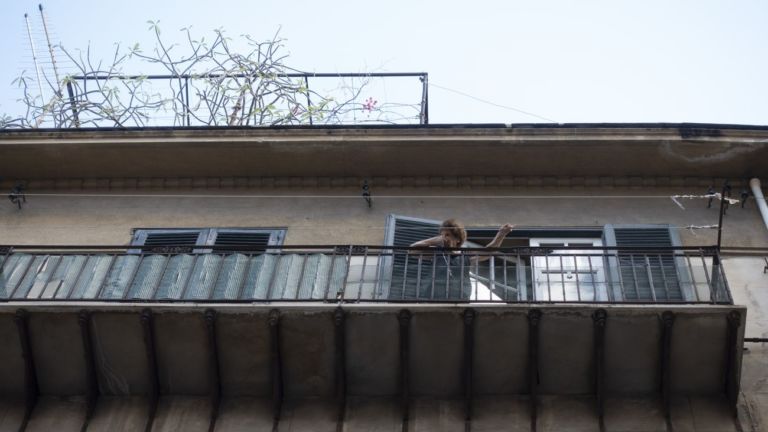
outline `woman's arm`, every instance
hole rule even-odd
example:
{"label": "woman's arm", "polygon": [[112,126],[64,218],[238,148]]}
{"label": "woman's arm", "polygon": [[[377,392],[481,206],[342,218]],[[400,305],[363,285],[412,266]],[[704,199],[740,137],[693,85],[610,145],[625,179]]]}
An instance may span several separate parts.
{"label": "woman's arm", "polygon": [[[507,223],[500,227],[500,228],[496,235],[492,241],[486,245],[486,248],[496,248],[500,247],[502,243],[505,238],[514,227],[514,225]],[[473,264],[490,259],[490,255],[486,254],[484,255],[474,256],[470,258],[470,263]]]}
{"label": "woman's arm", "polygon": [[434,237],[418,241],[409,245],[412,247],[442,247],[444,243],[443,235],[439,235]]}

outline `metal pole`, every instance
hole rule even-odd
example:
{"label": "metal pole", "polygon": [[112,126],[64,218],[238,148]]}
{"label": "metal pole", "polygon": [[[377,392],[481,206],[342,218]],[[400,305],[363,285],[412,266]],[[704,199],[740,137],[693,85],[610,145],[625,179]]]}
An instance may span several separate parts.
{"label": "metal pole", "polygon": [[722,231],[722,227],[723,219],[725,208],[725,203],[726,201],[725,196],[727,185],[727,181],[722,189],[720,199],[720,209],[718,225],[717,246],[717,250],[720,251],[721,245]]}
{"label": "metal pole", "polygon": [[41,101],[45,101],[46,98],[43,90],[41,76],[37,58],[36,51],[33,39],[31,35],[31,31],[29,23],[28,14],[25,13],[24,16],[30,45],[34,62],[38,85],[41,98]]}
{"label": "metal pole", "polygon": [[57,67],[54,54],[53,47],[51,44],[45,16],[43,12],[43,8],[42,4],[39,4],[39,9],[44,30],[50,54],[55,77],[56,81],[56,92],[59,97],[61,95],[60,88],[61,81],[60,81]]}
{"label": "metal pole", "polygon": [[67,82],[66,85],[69,98],[74,121],[75,127],[79,128],[80,126],[79,118],[76,106],[72,84],[71,82]]}
{"label": "metal pole", "polygon": [[309,88],[308,76],[304,76],[305,85],[307,101],[307,110],[309,117],[309,121],[310,125],[313,125],[313,119],[311,109],[311,104]]}
{"label": "metal pole", "polygon": [[422,95],[421,106],[420,123],[423,125],[429,125],[428,108],[428,76],[429,75],[425,74],[420,77],[422,84]]}

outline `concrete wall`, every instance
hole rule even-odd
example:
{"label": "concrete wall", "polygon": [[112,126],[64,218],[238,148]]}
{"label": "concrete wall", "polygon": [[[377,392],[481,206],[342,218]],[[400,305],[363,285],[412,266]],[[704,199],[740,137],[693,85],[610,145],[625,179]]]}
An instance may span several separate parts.
{"label": "concrete wall", "polygon": [[[454,216],[468,226],[495,227],[508,222],[523,227],[599,226],[606,224],[668,223],[681,227],[718,224],[717,208],[706,209],[706,200],[684,200],[685,211],[669,200],[669,195],[706,193],[707,186],[669,188],[516,188],[512,187],[446,188],[425,187],[373,189],[373,208],[369,209],[361,197],[359,188],[177,189],[140,189],[115,191],[72,189],[47,191],[54,193],[159,194],[276,195],[284,198],[255,198],[103,197],[29,196],[23,210],[17,210],[8,202],[0,207],[0,244],[129,244],[132,228],[215,227],[287,227],[286,244],[382,244],[386,217],[389,213],[440,220]],[[768,236],[754,203],[751,199],[746,209],[731,208],[724,222],[723,244],[733,246],[768,247]],[[710,245],[716,242],[714,230],[680,230],[681,237],[688,245]],[[647,198],[582,198],[566,199],[562,195],[641,196]],[[526,199],[518,197],[526,195],[559,197]],[[470,198],[474,195],[501,197],[488,199]],[[459,194],[468,198],[450,198]],[[320,198],[305,198],[309,194]],[[413,199],[402,195],[417,195]]]}

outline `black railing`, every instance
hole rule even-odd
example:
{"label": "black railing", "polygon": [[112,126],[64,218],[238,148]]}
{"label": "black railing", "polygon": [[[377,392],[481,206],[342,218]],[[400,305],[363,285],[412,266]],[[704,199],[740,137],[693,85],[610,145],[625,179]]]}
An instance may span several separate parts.
{"label": "black railing", "polygon": [[0,297],[3,301],[224,302],[316,301],[323,302],[392,302],[585,303],[696,303],[733,304],[719,254],[715,248],[642,248],[580,247],[446,250],[377,246],[251,246],[149,246],[0,246]]}
{"label": "black railing", "polygon": [[423,72],[404,73],[326,73],[226,74],[138,75],[92,74],[69,77],[65,99],[70,107],[61,113],[67,119],[61,120],[70,127],[127,126],[250,126],[352,124],[429,124],[428,89],[428,74]]}

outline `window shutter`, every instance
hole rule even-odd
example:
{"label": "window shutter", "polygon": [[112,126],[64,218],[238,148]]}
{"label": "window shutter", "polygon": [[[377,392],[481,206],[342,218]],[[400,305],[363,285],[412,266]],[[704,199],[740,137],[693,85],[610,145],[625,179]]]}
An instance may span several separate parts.
{"label": "window shutter", "polygon": [[[148,229],[140,229],[135,231],[134,238],[131,245],[144,246],[143,251],[151,253],[191,253],[196,245],[205,245],[207,238],[208,230],[196,229],[160,229],[156,230]],[[132,249],[128,253],[139,253],[139,249]]]}
{"label": "window shutter", "polygon": [[177,233],[148,233],[143,245],[148,247],[165,246],[195,246],[199,237],[200,232],[181,232]]}
{"label": "window shutter", "polygon": [[253,253],[264,252],[269,245],[273,233],[270,231],[232,231],[218,230],[214,243],[215,246],[224,246],[232,248],[220,249],[216,249],[215,252],[220,253],[233,252],[242,251],[246,253]]}
{"label": "window shutter", "polygon": [[[398,247],[407,247],[415,242],[438,235],[440,222],[433,220],[410,218],[392,215],[388,225],[387,244]],[[417,259],[411,258],[406,269],[406,252],[395,250],[392,262],[392,269],[389,299],[416,299],[416,285],[418,273]],[[426,264],[431,265],[431,261],[425,261]]]}
{"label": "window shutter", "polygon": [[[635,253],[618,251],[619,274],[625,300],[648,301],[682,301],[683,297],[674,252],[641,252]],[[616,246],[629,248],[644,247],[670,247],[675,246],[669,227],[613,227]]]}

